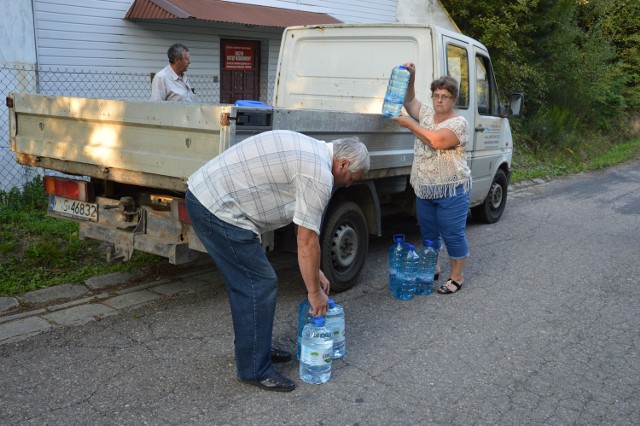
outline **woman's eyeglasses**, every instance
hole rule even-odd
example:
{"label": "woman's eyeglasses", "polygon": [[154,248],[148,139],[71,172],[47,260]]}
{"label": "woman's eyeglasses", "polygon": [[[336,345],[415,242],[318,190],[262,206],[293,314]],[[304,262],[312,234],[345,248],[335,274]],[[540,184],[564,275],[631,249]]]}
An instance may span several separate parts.
{"label": "woman's eyeglasses", "polygon": [[453,99],[453,96],[446,95],[442,95],[432,94],[431,97],[432,99],[439,100],[443,99],[441,100]]}

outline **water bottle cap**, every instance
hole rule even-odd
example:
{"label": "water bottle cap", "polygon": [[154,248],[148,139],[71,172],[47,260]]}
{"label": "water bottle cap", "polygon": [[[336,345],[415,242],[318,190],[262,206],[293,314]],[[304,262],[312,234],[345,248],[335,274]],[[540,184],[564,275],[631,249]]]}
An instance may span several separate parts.
{"label": "water bottle cap", "polygon": [[415,246],[411,244],[408,244],[408,250],[410,251],[415,249]]}
{"label": "water bottle cap", "polygon": [[324,326],[325,324],[325,319],[323,316],[319,316],[317,317],[313,317],[313,321],[312,322],[314,326]]}
{"label": "water bottle cap", "polygon": [[404,69],[409,70],[407,69],[409,68],[404,65],[399,65],[398,68],[400,69]]}
{"label": "water bottle cap", "polygon": [[403,242],[404,242],[405,238],[405,235],[403,234],[395,234],[393,237],[393,238],[396,243]]}
{"label": "water bottle cap", "polygon": [[424,245],[428,247],[433,247],[434,245],[433,241],[429,240],[424,240]]}
{"label": "water bottle cap", "polygon": [[329,299],[328,302],[329,308],[332,309],[335,307],[335,303],[333,299]]}

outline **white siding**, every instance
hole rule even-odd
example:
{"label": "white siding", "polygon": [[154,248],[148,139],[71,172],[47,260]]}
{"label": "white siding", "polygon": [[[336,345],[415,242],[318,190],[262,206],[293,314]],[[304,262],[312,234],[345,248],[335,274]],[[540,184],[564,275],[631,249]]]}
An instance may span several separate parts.
{"label": "white siding", "polygon": [[166,53],[169,45],[178,42],[189,46],[192,61],[188,72],[200,100],[206,102],[217,102],[219,94],[219,83],[215,82],[220,73],[220,38],[260,40],[263,46],[261,69],[261,101],[268,102],[272,90],[282,29],[259,27],[248,28],[236,25],[193,20],[133,21],[122,19],[134,0],[34,0],[36,25],[38,61],[41,67],[62,72],[135,73],[139,75],[114,80],[113,76],[92,75],[85,79],[95,81],[82,87],[78,84],[62,93],[58,90],[60,77],[42,78],[40,82],[40,90],[45,93],[75,96],[130,98],[144,99],[150,97],[150,79],[144,76],[161,70],[169,62]]}
{"label": "white siding", "polygon": [[30,0],[5,0],[1,2],[3,10],[0,19],[0,40],[2,40],[2,47],[0,50],[0,65],[13,64],[33,64],[36,62],[33,17]]}
{"label": "white siding", "polygon": [[371,22],[388,23],[396,22],[396,0],[228,0],[237,3],[244,3],[298,10],[322,13],[326,13],[346,23],[367,23]]}
{"label": "white siding", "polygon": [[397,21],[403,23],[424,23],[433,24],[453,31],[460,32],[457,27],[441,4],[439,0],[397,0]]}
{"label": "white siding", "polygon": [[[219,74],[219,37],[250,39],[268,41],[271,49],[278,50],[270,44],[279,44],[282,30],[256,27],[251,28],[230,24],[219,24],[194,20],[146,21],[130,21],[122,19],[134,0],[34,0],[38,61],[40,66],[116,72],[155,72],[167,64],[166,51],[169,45],[179,41],[189,46],[193,63],[189,69],[190,74]],[[414,9],[418,15],[438,1],[431,0],[235,0],[239,2],[300,10],[321,11],[349,23],[382,22],[396,22],[397,17],[396,4],[406,12]],[[276,58],[269,55],[269,69],[275,69]]]}
{"label": "white siding", "polygon": [[167,64],[166,50],[172,43],[179,42],[189,46],[192,59],[189,73],[217,73],[219,65],[219,36],[280,41],[281,31],[276,29],[253,29],[249,31],[228,25],[221,25],[191,20],[177,20],[162,22],[129,21],[122,19],[133,0],[35,0],[38,43],[38,56],[40,65],[54,67],[80,67],[93,70],[139,72],[156,72]]}

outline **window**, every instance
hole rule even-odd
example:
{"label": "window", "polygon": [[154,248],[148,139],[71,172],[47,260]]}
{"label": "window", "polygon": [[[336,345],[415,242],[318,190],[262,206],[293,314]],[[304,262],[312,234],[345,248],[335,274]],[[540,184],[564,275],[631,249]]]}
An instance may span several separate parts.
{"label": "window", "polygon": [[476,58],[476,92],[478,113],[482,115],[489,115],[500,116],[500,109],[499,96],[492,69],[491,64],[488,58],[484,56],[478,55]]}
{"label": "window", "polygon": [[465,48],[449,44],[447,47],[447,71],[448,75],[456,79],[459,83],[459,96],[456,105],[457,108],[466,109],[469,107],[469,62],[468,53]]}

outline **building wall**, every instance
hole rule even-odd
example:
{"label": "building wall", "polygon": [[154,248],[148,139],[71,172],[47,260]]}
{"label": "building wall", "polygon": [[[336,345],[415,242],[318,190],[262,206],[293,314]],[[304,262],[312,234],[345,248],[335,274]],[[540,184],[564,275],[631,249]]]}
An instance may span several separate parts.
{"label": "building wall", "polygon": [[189,73],[210,73],[219,67],[219,36],[280,41],[281,30],[257,27],[250,29],[229,25],[210,23],[192,20],[178,20],[151,22],[147,21],[131,21],[123,19],[133,0],[45,0],[34,0],[39,63],[43,66],[68,67],[79,67],[96,70],[138,72],[155,72],[167,64],[166,50],[172,43],[181,42],[190,48],[192,59]]}
{"label": "building wall", "polygon": [[2,40],[2,47],[0,50],[0,64],[35,64],[36,59],[35,48],[34,27],[31,0],[0,0],[0,7],[2,7],[2,14],[0,14],[0,40]]}
{"label": "building wall", "polygon": [[439,0],[397,0],[397,21],[405,23],[426,23],[436,25],[450,30],[460,32],[455,24],[451,19]]}
{"label": "building wall", "polygon": [[36,62],[36,55],[33,14],[32,13],[31,0],[0,0],[2,11],[0,15],[0,39],[2,43],[0,49],[0,78],[0,190],[7,191],[16,186],[20,186],[33,177],[31,171],[17,165],[14,154],[9,149],[9,135],[8,112],[4,100],[8,93],[18,91],[34,92],[36,88],[35,82],[26,78],[23,68],[34,69]]}
{"label": "building wall", "polygon": [[353,23],[372,23],[396,22],[396,4],[399,2],[395,0],[228,0],[238,3],[244,3],[283,8],[329,14],[338,19],[344,22]]}
{"label": "building wall", "polygon": [[[274,78],[282,29],[244,26],[191,20],[143,21],[132,21],[122,19],[134,0],[33,0],[38,64],[43,67],[49,67],[116,72],[155,73],[167,64],[166,51],[168,46],[179,41],[190,48],[192,61],[188,74],[210,75],[213,80],[219,73],[220,56],[219,41],[221,37],[260,40],[269,53],[262,71],[268,73],[262,77],[269,80]],[[350,23],[381,22],[433,22],[444,27],[451,22],[437,0],[235,0],[240,2],[303,10],[324,12]],[[33,39],[25,40],[24,44],[34,43]],[[30,0],[18,0],[24,4]]]}

